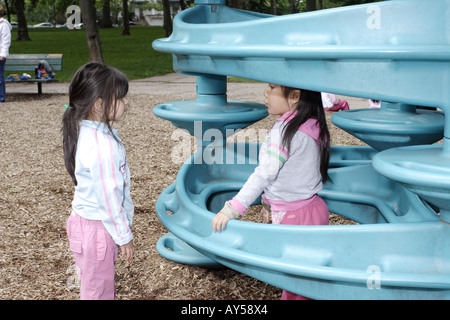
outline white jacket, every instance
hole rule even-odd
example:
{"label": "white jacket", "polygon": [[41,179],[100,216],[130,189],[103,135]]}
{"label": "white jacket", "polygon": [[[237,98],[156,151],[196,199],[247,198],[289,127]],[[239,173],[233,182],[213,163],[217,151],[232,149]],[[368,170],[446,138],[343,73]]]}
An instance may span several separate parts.
{"label": "white jacket", "polygon": [[9,54],[9,49],[11,42],[11,31],[12,27],[8,21],[3,18],[0,18],[0,57],[4,57],[7,58]]}
{"label": "white jacket", "polygon": [[[82,217],[89,220],[101,220],[117,245],[127,244],[134,238],[131,229],[134,207],[130,194],[130,171],[127,164],[125,150],[122,144],[117,142],[104,123],[94,121],[85,120],[81,121],[75,161],[75,175],[77,183],[72,204],[73,211]],[[112,129],[114,134],[118,139],[117,130]]]}

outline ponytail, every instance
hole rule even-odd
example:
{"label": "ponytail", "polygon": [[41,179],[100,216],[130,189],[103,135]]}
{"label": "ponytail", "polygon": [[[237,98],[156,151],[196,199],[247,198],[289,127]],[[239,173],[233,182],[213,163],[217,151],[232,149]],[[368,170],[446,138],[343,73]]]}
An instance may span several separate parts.
{"label": "ponytail", "polygon": [[65,166],[74,184],[77,185],[77,181],[75,177],[75,158],[77,147],[79,127],[79,121],[75,120],[75,112],[74,108],[69,106],[65,112],[62,120],[63,124],[62,128],[63,138],[63,144],[64,158]]}

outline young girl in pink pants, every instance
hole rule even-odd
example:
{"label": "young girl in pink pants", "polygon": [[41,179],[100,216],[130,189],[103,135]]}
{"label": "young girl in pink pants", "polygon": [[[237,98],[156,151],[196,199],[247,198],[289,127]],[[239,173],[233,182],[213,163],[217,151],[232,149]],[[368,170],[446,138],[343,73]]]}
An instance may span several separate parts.
{"label": "young girl in pink pants", "polygon": [[[223,230],[229,220],[242,216],[253,202],[264,192],[262,199],[263,206],[261,213],[266,224],[269,220],[269,211],[272,217],[272,223],[277,224],[302,225],[327,225],[329,221],[329,213],[326,203],[317,195],[325,182],[329,180],[328,167],[330,152],[330,138],[320,92],[291,88],[269,83],[264,93],[265,101],[269,114],[280,116],[264,141],[261,146],[258,166],[235,197],[225,203],[224,208],[213,218],[212,225],[214,232]],[[309,299],[302,296],[283,290],[282,299]]]}
{"label": "young girl in pink pants", "polygon": [[70,248],[73,254],[81,282],[80,299],[98,300],[115,299],[114,275],[115,263],[119,248],[122,255],[127,261],[131,261],[134,253],[133,234],[131,230],[134,208],[130,195],[130,171],[126,159],[125,150],[116,130],[111,127],[111,122],[124,120],[128,109],[126,96],[128,89],[128,79],[116,69],[94,62],[85,65],[76,72],[69,88],[69,103],[63,116],[63,143],[65,166],[75,186],[72,210],[67,222],[67,231]]}

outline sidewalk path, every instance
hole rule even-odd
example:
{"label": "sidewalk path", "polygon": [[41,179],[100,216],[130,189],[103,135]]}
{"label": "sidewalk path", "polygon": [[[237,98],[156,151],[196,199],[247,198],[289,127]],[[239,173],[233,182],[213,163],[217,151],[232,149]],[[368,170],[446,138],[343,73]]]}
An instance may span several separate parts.
{"label": "sidewalk path", "polygon": [[[195,99],[196,95],[196,78],[193,76],[189,76],[176,73],[172,73],[164,75],[130,81],[129,94],[136,95],[171,96],[172,100]],[[263,92],[266,86],[266,83],[233,82],[227,83],[227,96],[229,100],[238,100],[251,101],[263,103]],[[37,93],[37,87],[36,83],[6,83],[6,93]],[[49,84],[43,84],[42,89],[44,94],[68,94],[69,82],[57,82]],[[337,96],[341,99],[346,99],[349,103],[351,109],[368,108],[368,102],[366,99],[343,96]]]}

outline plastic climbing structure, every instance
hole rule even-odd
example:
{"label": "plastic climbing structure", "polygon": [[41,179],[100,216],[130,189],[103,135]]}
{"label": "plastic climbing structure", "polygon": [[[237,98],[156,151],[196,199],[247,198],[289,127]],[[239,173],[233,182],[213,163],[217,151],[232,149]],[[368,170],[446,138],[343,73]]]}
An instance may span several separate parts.
{"label": "plastic climbing structure", "polygon": [[[273,16],[228,8],[223,0],[196,0],[194,7],[175,16],[173,34],[168,38],[156,40],[153,44],[154,49],[172,54],[174,71],[197,77],[197,100],[162,103],[154,108],[154,113],[197,136],[198,149],[180,169],[175,182],[162,192],[156,204],[159,219],[169,231],[157,244],[159,254],[176,262],[214,267],[225,266],[281,288],[316,299],[450,299],[450,116],[450,0],[396,0],[282,16]],[[334,183],[327,183],[321,193],[331,211],[356,221],[359,225],[295,226],[263,224],[236,220],[230,221],[222,233],[213,233],[210,221],[227,200],[236,194],[257,165],[255,150],[257,143],[226,143],[226,137],[237,129],[244,128],[267,116],[266,107],[257,103],[227,100],[227,75],[290,86],[382,101],[381,109],[363,109],[338,112],[331,117],[334,124],[365,142],[367,147],[333,146],[329,170]],[[430,111],[416,106],[436,108]]]}

